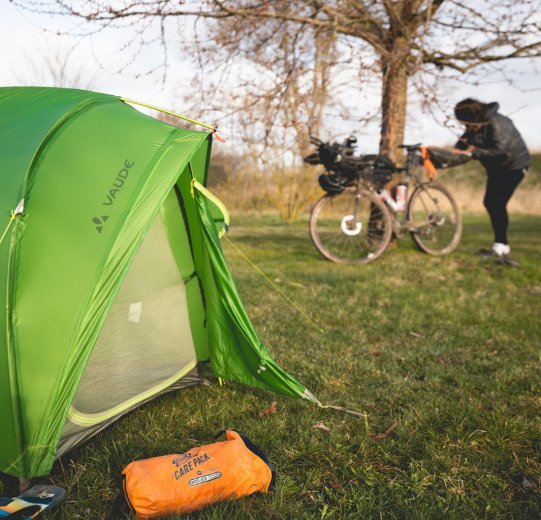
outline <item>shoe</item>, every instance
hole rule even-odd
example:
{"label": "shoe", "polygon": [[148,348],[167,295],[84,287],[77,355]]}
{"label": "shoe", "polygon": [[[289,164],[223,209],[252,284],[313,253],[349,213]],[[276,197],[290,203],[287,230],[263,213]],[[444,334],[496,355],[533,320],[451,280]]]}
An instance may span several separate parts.
{"label": "shoe", "polygon": [[[493,260],[501,265],[506,265],[515,267],[519,267],[519,263],[509,257],[510,249],[509,245],[503,244],[495,243],[492,249],[481,248],[477,252],[477,254],[485,258]],[[500,251],[507,251],[507,253],[503,252],[499,254]],[[505,246],[502,248],[498,246]]]}
{"label": "shoe", "polygon": [[495,259],[506,257],[510,254],[510,246],[507,244],[498,243],[494,243],[491,249],[482,248],[477,251],[478,255],[488,258],[497,258]]}
{"label": "shoe", "polygon": [[513,266],[511,267],[516,267],[518,268],[520,264],[517,261],[513,260],[506,255],[502,256],[495,260],[502,265]]}
{"label": "shoe", "polygon": [[499,243],[495,242],[492,247],[492,252],[493,250],[494,255],[502,257],[503,256],[508,256],[510,253],[510,246],[507,244]]}

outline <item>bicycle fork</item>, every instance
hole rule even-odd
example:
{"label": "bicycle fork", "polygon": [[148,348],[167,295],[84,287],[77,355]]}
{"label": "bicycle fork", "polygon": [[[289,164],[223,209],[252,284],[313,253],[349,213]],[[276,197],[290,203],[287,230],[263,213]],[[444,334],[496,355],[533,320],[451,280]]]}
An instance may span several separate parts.
{"label": "bicycle fork", "polygon": [[361,191],[361,186],[358,182],[355,198],[355,202],[353,214],[346,215],[342,218],[341,225],[341,230],[345,235],[352,236],[358,235],[362,229],[362,222],[358,218],[362,196]]}

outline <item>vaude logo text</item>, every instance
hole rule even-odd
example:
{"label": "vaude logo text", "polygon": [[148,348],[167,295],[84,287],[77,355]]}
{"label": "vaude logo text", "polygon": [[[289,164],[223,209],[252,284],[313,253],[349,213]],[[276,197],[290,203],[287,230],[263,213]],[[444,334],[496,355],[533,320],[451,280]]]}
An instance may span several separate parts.
{"label": "vaude logo text", "polygon": [[222,476],[221,472],[217,471],[209,474],[194,478],[190,479],[189,482],[189,486],[193,487],[198,485],[212,481],[217,479],[221,477]]}
{"label": "vaude logo text", "polygon": [[[118,195],[122,189],[130,173],[130,169],[136,164],[126,159],[121,169],[117,173],[113,183],[102,202],[102,206],[113,206],[114,203]],[[93,217],[92,220],[98,233],[102,233],[105,222],[109,219],[109,215],[102,215],[99,217]]]}
{"label": "vaude logo text", "polygon": [[102,201],[103,206],[111,206],[115,203],[116,198],[124,185],[127,178],[129,174],[129,169],[133,167],[134,163],[129,161],[126,159],[123,167],[117,174],[114,182],[112,186],[109,190],[103,202]]}

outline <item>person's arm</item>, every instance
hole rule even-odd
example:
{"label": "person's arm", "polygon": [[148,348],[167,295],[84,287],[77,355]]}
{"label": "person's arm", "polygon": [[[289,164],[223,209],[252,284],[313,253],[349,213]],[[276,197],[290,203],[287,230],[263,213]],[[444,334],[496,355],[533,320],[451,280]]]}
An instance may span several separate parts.
{"label": "person's arm", "polygon": [[469,141],[468,138],[468,132],[465,132],[459,139],[456,143],[454,147],[455,151],[467,151],[470,147]]}
{"label": "person's arm", "polygon": [[472,152],[471,156],[475,159],[478,159],[486,157],[504,157],[509,155],[507,151],[509,139],[512,133],[504,130],[500,121],[491,121],[487,130],[487,148],[475,148]]}
{"label": "person's arm", "polygon": [[453,151],[453,153],[462,155],[471,156],[471,151],[473,147],[470,145],[468,131],[466,131],[459,139],[455,145]]}

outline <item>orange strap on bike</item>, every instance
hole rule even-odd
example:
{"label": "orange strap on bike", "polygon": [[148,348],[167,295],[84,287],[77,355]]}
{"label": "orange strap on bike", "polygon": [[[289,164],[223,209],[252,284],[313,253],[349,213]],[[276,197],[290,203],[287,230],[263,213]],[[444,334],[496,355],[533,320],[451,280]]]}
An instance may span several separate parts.
{"label": "orange strap on bike", "polygon": [[194,448],[182,454],[175,454],[132,462],[122,472],[124,494],[130,508],[135,511],[137,518],[153,518],[188,513],[220,501],[239,498],[257,492],[267,492],[273,479],[272,465],[260,451],[248,439],[237,432],[232,430],[226,432],[226,441]]}
{"label": "orange strap on bike", "polygon": [[423,165],[427,172],[429,179],[434,180],[437,176],[437,172],[436,168],[432,162],[427,148],[421,145],[421,152],[423,160]]}

